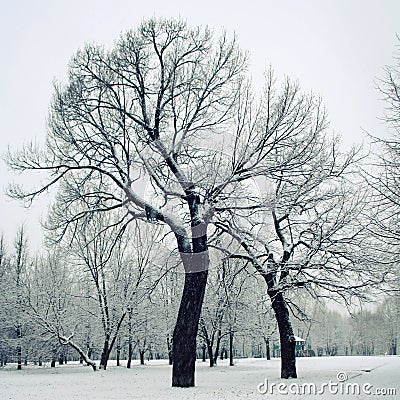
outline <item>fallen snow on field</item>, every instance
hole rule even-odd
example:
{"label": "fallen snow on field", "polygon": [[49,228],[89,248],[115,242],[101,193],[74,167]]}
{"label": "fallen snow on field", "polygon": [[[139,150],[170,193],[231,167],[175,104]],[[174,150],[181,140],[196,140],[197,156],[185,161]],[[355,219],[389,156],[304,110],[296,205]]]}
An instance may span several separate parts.
{"label": "fallen snow on field", "polygon": [[[12,365],[0,370],[0,400],[14,400],[27,399],[38,400],[111,399],[126,400],[132,399],[177,400],[201,399],[206,400],[221,399],[265,399],[269,398],[294,399],[316,398],[321,399],[400,399],[400,357],[395,356],[369,357],[353,357],[335,357],[301,358],[297,359],[298,379],[284,380],[279,378],[280,359],[273,359],[269,361],[262,359],[238,359],[234,367],[229,367],[226,361],[219,361],[218,367],[211,368],[201,361],[197,361],[196,388],[183,389],[170,387],[171,375],[171,368],[166,360],[150,361],[144,367],[134,363],[130,370],[112,365],[105,371],[93,372],[91,368],[75,364],[70,364],[54,368],[29,366],[21,371],[16,371]],[[309,389],[311,383],[320,391],[323,386],[324,393],[311,396],[300,391]],[[391,388],[395,388],[398,394],[378,395],[379,390],[386,392]],[[359,387],[360,393],[356,394]]]}

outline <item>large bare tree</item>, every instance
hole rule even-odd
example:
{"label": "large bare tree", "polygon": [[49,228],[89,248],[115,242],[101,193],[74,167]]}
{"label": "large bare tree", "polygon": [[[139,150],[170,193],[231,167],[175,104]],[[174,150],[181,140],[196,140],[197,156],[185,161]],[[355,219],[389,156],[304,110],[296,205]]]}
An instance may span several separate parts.
{"label": "large bare tree", "polygon": [[[299,288],[307,290],[314,296],[325,296],[349,303],[354,298],[365,298],[373,294],[373,288],[386,289],[394,277],[389,265],[380,259],[379,241],[369,231],[371,194],[363,184],[357,166],[363,157],[359,149],[355,148],[347,153],[341,152],[339,140],[328,133],[326,116],[317,98],[303,97],[295,83],[287,81],[282,91],[277,93],[271,74],[267,80],[263,111],[264,120],[270,120],[272,99],[279,97],[285,99],[285,105],[302,120],[293,126],[288,123],[282,126],[294,134],[276,145],[273,154],[275,162],[279,163],[279,168],[265,171],[263,187],[269,188],[271,195],[269,205],[263,209],[259,207],[250,214],[248,209],[232,212],[232,208],[224,213],[216,214],[214,223],[221,231],[230,235],[236,242],[240,250],[235,253],[231,248],[219,248],[230,257],[240,258],[252,264],[265,281],[273,310],[277,319],[281,344],[281,378],[297,377],[295,362],[295,340],[290,318],[290,307],[296,307],[287,294]],[[295,117],[288,112],[288,121],[296,121]],[[315,124],[306,125],[307,119]]]}
{"label": "large bare tree", "polygon": [[260,102],[255,102],[245,79],[246,55],[238,49],[235,39],[229,40],[225,34],[215,40],[207,28],[189,29],[182,21],[148,20],[136,30],[123,35],[110,52],[98,46],[87,46],[72,58],[69,70],[69,82],[65,85],[56,85],[49,118],[49,130],[44,151],[31,146],[8,155],[8,164],[16,170],[40,170],[48,173],[48,181],[36,190],[25,191],[15,186],[8,191],[12,196],[30,201],[55,184],[60,188],[47,225],[61,236],[68,230],[77,232],[81,223],[95,213],[119,210],[121,229],[133,219],[162,224],[173,235],[185,272],[185,280],[179,312],[173,336],[173,363],[172,386],[194,386],[196,338],[209,265],[208,242],[208,228],[216,214],[233,215],[266,208],[271,193],[253,193],[255,180],[299,168],[307,159],[307,151],[320,131],[325,129],[324,113],[317,98],[300,93],[299,86],[287,80],[280,91],[275,91],[273,74],[268,72],[265,94]]}
{"label": "large bare tree", "polygon": [[[366,174],[369,185],[373,188],[375,196],[373,200],[374,222],[370,233],[379,237],[382,243],[382,257],[396,265],[400,262],[398,250],[400,233],[400,57],[398,52],[393,64],[384,68],[384,76],[377,81],[377,88],[385,107],[383,118],[387,131],[384,135],[376,134],[370,136],[373,143],[374,153],[373,165]],[[398,51],[400,44],[400,37],[398,37]]]}
{"label": "large bare tree", "polygon": [[[15,187],[9,192],[14,196],[30,201],[56,183],[59,187],[58,197],[48,224],[64,233],[69,228],[76,229],[76,225],[89,214],[119,209],[124,211],[121,223],[138,218],[165,223],[175,236],[186,274],[181,305],[174,334],[173,386],[193,386],[197,327],[207,278],[208,261],[207,246],[207,225],[211,215],[202,181],[208,175],[214,176],[212,169],[204,167],[213,159],[214,151],[197,159],[193,157],[203,143],[218,135],[231,117],[237,101],[246,58],[238,49],[235,40],[228,40],[224,35],[214,42],[209,29],[188,29],[182,21],[145,21],[137,30],[124,34],[110,52],[98,46],[87,46],[73,57],[70,64],[68,85],[56,85],[49,118],[49,129],[45,150],[28,147],[8,157],[10,165],[17,170],[40,170],[49,172],[47,183],[34,191],[24,192]],[[150,182],[161,201],[150,201],[145,198],[143,185]],[[85,204],[83,208],[72,207],[76,201]]]}

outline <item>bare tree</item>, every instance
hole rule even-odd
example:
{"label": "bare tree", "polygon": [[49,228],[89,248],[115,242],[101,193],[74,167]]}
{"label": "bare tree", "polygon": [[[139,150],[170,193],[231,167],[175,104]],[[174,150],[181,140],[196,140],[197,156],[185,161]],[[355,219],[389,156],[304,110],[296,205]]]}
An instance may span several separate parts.
{"label": "bare tree", "polygon": [[[132,306],[134,297],[138,306],[144,294],[140,292],[141,284],[149,273],[158,274],[149,265],[151,257],[154,257],[154,245],[157,234],[149,235],[143,240],[145,229],[142,233],[137,225],[131,234],[125,231],[123,236],[119,227],[114,225],[113,213],[94,215],[80,231],[76,233],[72,248],[76,251],[73,259],[80,268],[80,275],[89,277],[89,281],[93,290],[88,290],[96,300],[99,313],[104,340],[100,364],[100,368],[106,369],[109,357],[119,336],[123,322]],[[151,291],[151,287],[146,287],[143,292]]]}
{"label": "bare tree", "polygon": [[[8,155],[8,163],[16,170],[41,170],[49,173],[48,183],[28,193],[15,186],[8,191],[12,196],[30,201],[56,183],[60,187],[48,226],[61,234],[76,228],[88,215],[119,209],[121,213],[120,225],[124,225],[135,218],[164,224],[173,236],[185,271],[185,282],[173,338],[173,363],[172,386],[194,386],[196,339],[209,266],[208,231],[210,223],[216,215],[246,214],[266,207],[271,193],[253,194],[252,187],[256,180],[297,169],[311,157],[307,149],[313,146],[316,137],[325,127],[324,113],[317,98],[302,94],[296,84],[286,80],[281,91],[275,90],[273,73],[267,73],[266,93],[260,103],[255,102],[245,79],[246,57],[234,41],[223,35],[215,41],[207,28],[188,29],[182,21],[151,20],[123,36],[110,52],[95,46],[87,46],[76,54],[70,64],[68,85],[56,87],[51,108],[46,149],[42,151],[32,146]],[[147,181],[150,194],[146,196],[143,189]],[[72,207],[78,201],[82,207]]]}
{"label": "bare tree", "polygon": [[250,275],[244,272],[243,263],[239,267],[236,260],[223,259],[216,268],[211,271],[210,281],[206,291],[205,306],[202,312],[199,335],[205,344],[208,352],[209,363],[210,367],[217,365],[217,360],[221,351],[221,343],[225,342],[227,337],[229,341],[229,354],[231,367],[233,364],[233,348],[234,336],[238,328],[238,313],[245,309],[244,304],[246,300],[251,301],[251,297],[248,292],[248,288],[247,281]]}
{"label": "bare tree", "polygon": [[14,279],[16,300],[15,307],[15,325],[17,341],[17,368],[18,370],[22,369],[22,341],[23,301],[23,279],[26,272],[27,265],[27,241],[23,225],[18,229],[14,244],[14,250],[15,248],[14,258],[12,263]]}
{"label": "bare tree", "polygon": [[10,352],[8,340],[9,334],[8,334],[10,323],[10,316],[11,310],[15,308],[10,303],[12,287],[10,276],[9,258],[6,247],[4,237],[2,234],[0,237],[0,310],[0,366],[5,365]]}
{"label": "bare tree", "polygon": [[377,81],[377,88],[385,105],[385,112],[383,118],[387,128],[387,134],[383,136],[369,135],[375,147],[375,158],[369,171],[365,173],[367,182],[374,189],[373,208],[374,222],[371,226],[371,234],[380,238],[382,245],[381,256],[398,267],[400,261],[397,249],[399,245],[400,229],[400,110],[400,58],[397,54],[393,65],[384,67],[385,76]]}
{"label": "bare tree", "polygon": [[269,122],[273,114],[272,99],[279,97],[286,100],[279,103],[288,106],[288,122],[298,121],[293,125],[285,124],[280,127],[289,131],[282,141],[276,144],[271,156],[280,167],[274,170],[265,171],[266,184],[272,194],[270,204],[262,210],[258,208],[249,215],[248,210],[217,215],[215,225],[236,240],[241,251],[235,253],[228,249],[224,249],[229,257],[241,258],[252,264],[265,280],[269,297],[277,319],[280,336],[282,365],[281,376],[285,378],[297,376],[295,364],[295,339],[289,316],[291,311],[300,311],[285,293],[300,288],[307,290],[315,296],[325,296],[343,300],[347,305],[354,297],[365,298],[374,294],[372,288],[387,285],[394,278],[389,265],[380,259],[379,243],[368,231],[368,219],[370,194],[362,184],[356,166],[362,156],[358,149],[353,149],[347,154],[340,152],[338,138],[328,136],[326,116],[318,99],[302,97],[296,84],[287,81],[281,93],[277,94],[271,74],[267,81],[262,120]]}
{"label": "bare tree", "polygon": [[26,300],[25,305],[25,313],[40,334],[40,340],[45,347],[52,347],[52,366],[55,366],[56,356],[55,352],[61,347],[68,346],[76,351],[86,364],[91,366],[95,372],[97,365],[79,343],[79,337],[83,338],[82,325],[79,319],[79,303],[80,295],[75,276],[68,264],[71,260],[58,246],[44,256],[37,255],[29,272],[29,278],[25,285]]}
{"label": "bare tree", "polygon": [[[51,222],[63,232],[89,213],[118,209],[125,210],[124,220],[139,218],[165,223],[174,235],[187,275],[174,336],[173,386],[194,386],[195,340],[207,276],[208,261],[206,232],[210,214],[206,207],[207,201],[200,194],[204,172],[202,168],[207,162],[204,157],[195,162],[191,154],[212,134],[216,136],[232,115],[245,65],[245,57],[238,49],[236,43],[223,36],[214,44],[209,29],[188,29],[182,21],[159,21],[151,20],[123,36],[112,51],[107,52],[99,47],[87,46],[76,54],[70,65],[68,86],[56,86],[49,119],[50,128],[45,152],[30,146],[8,157],[9,164],[17,170],[42,170],[50,173],[48,183],[37,190],[27,193],[15,187],[10,191],[13,196],[30,201],[56,183],[61,186]],[[166,204],[146,201],[139,183],[148,180]],[[69,211],[73,202],[83,199],[86,208],[72,215]]]}

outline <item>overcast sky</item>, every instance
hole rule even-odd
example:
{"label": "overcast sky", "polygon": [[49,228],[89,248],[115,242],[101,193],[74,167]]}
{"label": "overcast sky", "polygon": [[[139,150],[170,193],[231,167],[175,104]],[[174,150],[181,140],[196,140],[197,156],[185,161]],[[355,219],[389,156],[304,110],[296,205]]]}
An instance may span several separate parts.
{"label": "overcast sky", "polygon": [[[65,80],[68,61],[75,51],[87,42],[111,46],[121,32],[134,28],[146,17],[181,17],[191,25],[208,25],[215,30],[225,29],[229,32],[236,32],[240,45],[250,53],[251,70],[256,84],[261,84],[263,71],[271,65],[279,76],[288,75],[299,80],[302,87],[321,96],[328,110],[332,130],[342,135],[345,146],[362,141],[364,129],[378,136],[385,135],[384,125],[377,118],[382,115],[382,105],[374,85],[374,78],[382,75],[382,66],[391,63],[396,47],[396,33],[400,33],[400,0],[355,1],[349,0],[236,1],[205,0],[194,2],[187,1],[70,0],[66,1],[48,0],[1,0],[0,21],[0,154],[4,153],[8,147],[17,148],[31,140],[44,141],[46,130],[46,118],[54,79]],[[31,210],[26,210],[0,193],[0,230],[11,243],[18,224],[25,222],[35,248],[40,242],[39,218],[46,216],[45,199]],[[1,160],[0,186],[3,190],[14,177]]]}

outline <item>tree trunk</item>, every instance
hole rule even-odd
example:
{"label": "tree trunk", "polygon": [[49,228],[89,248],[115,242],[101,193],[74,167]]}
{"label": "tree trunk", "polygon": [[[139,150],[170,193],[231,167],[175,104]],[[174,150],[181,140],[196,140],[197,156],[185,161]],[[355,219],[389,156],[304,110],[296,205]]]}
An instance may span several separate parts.
{"label": "tree trunk", "polygon": [[128,353],[127,368],[129,369],[131,368],[131,364],[133,351],[132,338],[130,338],[128,344]]}
{"label": "tree trunk", "polygon": [[110,333],[109,333],[105,336],[105,340],[103,350],[101,357],[101,362],[99,368],[99,369],[104,368],[102,369],[106,370],[107,365],[111,352],[113,349],[120,329],[123,321],[127,313],[128,312],[124,312],[121,317],[118,323],[114,333],[112,337]]}
{"label": "tree trunk", "polygon": [[110,352],[109,343],[109,338],[106,338],[104,342],[103,350],[101,355],[101,359],[99,369],[103,369],[106,370]]}
{"label": "tree trunk", "polygon": [[207,346],[204,344],[203,343],[202,350],[202,362],[205,362],[206,360],[206,352]]}
{"label": "tree trunk", "polygon": [[231,330],[229,336],[229,357],[230,361],[229,365],[232,366],[234,366],[234,362],[233,347],[234,334]]}
{"label": "tree trunk", "polygon": [[181,301],[176,325],[174,330],[173,339],[173,360],[172,387],[191,387],[195,385],[196,338],[198,330],[199,321],[203,302],[208,273],[208,268],[199,272],[185,273],[185,282]]}
{"label": "tree trunk", "polygon": [[270,354],[270,342],[269,338],[267,338],[265,339],[266,347],[266,354],[267,360],[270,360],[271,359]]}
{"label": "tree trunk", "polygon": [[127,368],[129,369],[131,368],[131,364],[133,351],[133,347],[132,328],[132,311],[131,307],[129,307],[128,312],[128,353]]}
{"label": "tree trunk", "polygon": [[221,331],[220,327],[217,331],[216,346],[216,348],[214,354],[214,365],[217,365],[217,361],[219,353],[220,344],[221,338]]}
{"label": "tree trunk", "polygon": [[293,331],[289,316],[289,311],[287,307],[286,302],[281,292],[274,292],[273,296],[271,297],[272,305],[277,320],[280,338],[281,352],[281,378],[287,379],[290,378],[297,378],[295,351],[295,340]]}
{"label": "tree trunk", "polygon": [[214,360],[213,352],[213,348],[212,343],[211,343],[207,341],[207,347],[209,359],[209,366],[212,367],[215,365]]}
{"label": "tree trunk", "polygon": [[140,358],[140,365],[145,365],[145,359],[144,354],[145,356],[145,350],[143,351],[139,350]]}
{"label": "tree trunk", "polygon": [[[60,339],[60,343],[64,345],[68,345],[70,346],[77,351],[80,356],[86,363],[86,364],[91,366],[94,372],[98,368],[96,367],[96,363],[90,359],[89,355],[84,353],[84,351],[74,342],[69,338],[68,338],[61,336]],[[55,360],[54,362],[54,367],[55,365]]]}
{"label": "tree trunk", "polygon": [[205,350],[207,349],[209,360],[209,366],[212,367],[214,366],[213,346],[214,338],[213,336],[211,340],[208,334],[207,329],[204,323],[203,318],[201,321],[201,328],[205,342],[203,345],[203,358],[205,362]]}
{"label": "tree trunk", "polygon": [[172,343],[171,343],[169,335],[167,335],[167,345],[168,353],[169,365],[172,365],[173,363],[173,354]]}
{"label": "tree trunk", "polygon": [[18,343],[17,348],[17,369],[20,370],[22,369],[22,349],[21,344],[22,332],[21,327],[19,324],[17,327],[17,339]]}
{"label": "tree trunk", "polygon": [[116,359],[117,363],[117,366],[120,366],[120,357],[121,349],[120,338],[118,336],[117,342],[116,353],[117,361]]}

